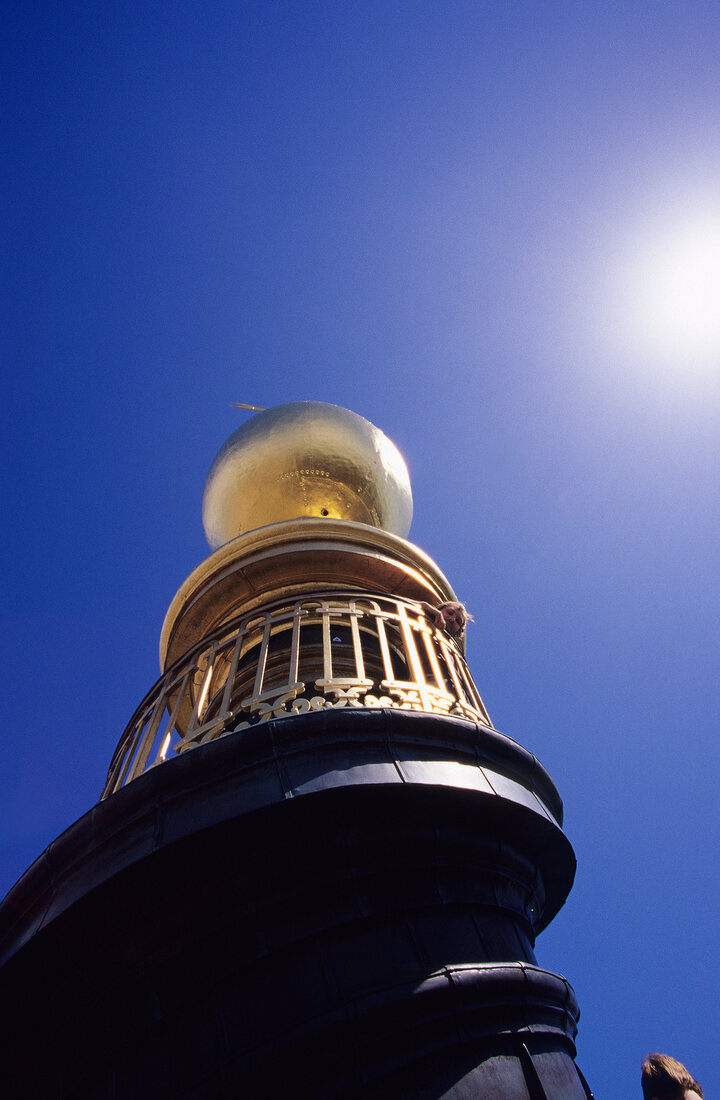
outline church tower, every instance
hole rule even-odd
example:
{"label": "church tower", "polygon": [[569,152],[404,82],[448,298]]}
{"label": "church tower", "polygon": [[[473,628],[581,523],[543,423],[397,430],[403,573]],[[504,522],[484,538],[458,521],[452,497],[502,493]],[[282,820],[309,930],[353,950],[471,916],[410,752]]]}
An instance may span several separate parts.
{"label": "church tower", "polygon": [[572,885],[576,861],[562,827],[562,803],[550,777],[532,754],[493,727],[465,661],[463,632],[444,611],[457,597],[433,560],[406,539],[413,510],[410,485],[403,457],[383,432],[352,412],[325,403],[299,402],[259,412],[229,438],[211,466],[203,501],[203,523],[213,551],[183,583],[168,611],[160,638],[161,677],[140,704],[117,745],[100,802],[58,838],[21,878],[0,907],[0,988],[5,1009],[1,1061],[8,1096],[72,1100],[299,1098],[584,1100],[591,1095],[574,1061],[578,1006],[568,981],[537,966],[534,940],[562,906]]}

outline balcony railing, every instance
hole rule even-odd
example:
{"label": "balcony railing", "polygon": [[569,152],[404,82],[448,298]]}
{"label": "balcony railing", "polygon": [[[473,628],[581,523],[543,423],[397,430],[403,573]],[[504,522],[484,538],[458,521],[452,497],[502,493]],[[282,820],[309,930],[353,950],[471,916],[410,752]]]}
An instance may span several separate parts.
{"label": "balcony railing", "polygon": [[378,595],[343,592],[322,593],[264,606],[223,625],[216,633],[203,639],[163,675],[139,706],[121,738],[111,763],[103,798],[168,758],[255,724],[326,708],[351,707],[405,709],[463,717],[492,725],[456,641],[427,621],[420,604]]}

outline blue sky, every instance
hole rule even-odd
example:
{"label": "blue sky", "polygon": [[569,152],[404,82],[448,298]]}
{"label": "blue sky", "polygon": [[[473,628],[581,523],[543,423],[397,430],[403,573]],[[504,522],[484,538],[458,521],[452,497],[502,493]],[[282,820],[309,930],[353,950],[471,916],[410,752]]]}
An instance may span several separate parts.
{"label": "blue sky", "polygon": [[495,725],[537,754],[560,788],[579,865],[576,884],[563,911],[538,941],[539,962],[568,976],[580,1000],[579,1062],[600,1100],[638,1096],[639,1058],[653,1048],[685,1060],[709,1096],[720,1093],[717,1062],[718,752],[720,617],[720,16],[716,4],[649,2],[224,3],[78,3],[10,3],[6,25],[4,321],[3,708],[0,887],[8,888],[49,841],[94,803],[123,725],[158,674],[157,643],[165,609],[182,580],[207,553],[199,515],[203,483],[214,454],[242,417],[230,402],[332,401],[368,417],[396,442],[408,461],[416,499],[412,539],[435,559],[475,615],[467,646],[470,664]]}

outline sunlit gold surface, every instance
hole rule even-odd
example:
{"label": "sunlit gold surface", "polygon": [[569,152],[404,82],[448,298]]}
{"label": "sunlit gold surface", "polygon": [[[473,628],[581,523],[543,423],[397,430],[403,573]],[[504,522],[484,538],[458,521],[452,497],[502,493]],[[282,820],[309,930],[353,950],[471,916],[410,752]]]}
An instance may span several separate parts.
{"label": "sunlit gold surface", "polygon": [[434,619],[432,608],[456,600],[452,587],[432,559],[403,537],[410,525],[412,501],[406,466],[395,446],[378,429],[354,413],[327,404],[305,402],[262,411],[229,439],[210,468],[203,503],[203,520],[210,544],[218,548],[184,581],[168,610],[160,638],[161,679],[143,700],[124,733],[112,761],[104,797],[174,755],[265,722],[319,710],[343,708],[392,708],[452,716],[491,725],[464,660],[464,635],[452,637]]}
{"label": "sunlit gold surface", "polygon": [[412,516],[412,496],[406,464],[396,447],[381,431],[364,418],[348,410],[322,402],[299,402],[280,405],[257,414],[230,436],[214,460],[207,479],[203,500],[203,521],[209,544],[215,549],[239,535],[266,525],[303,517],[356,521],[406,537]]}
{"label": "sunlit gold surface", "polygon": [[178,591],[167,612],[160,639],[160,663],[164,671],[200,640],[219,629],[223,623],[264,603],[326,588],[360,590],[437,604],[457,599],[451,585],[437,566],[421,549],[394,534],[358,523],[306,518],[275,524],[252,531],[220,547],[195,569]]}

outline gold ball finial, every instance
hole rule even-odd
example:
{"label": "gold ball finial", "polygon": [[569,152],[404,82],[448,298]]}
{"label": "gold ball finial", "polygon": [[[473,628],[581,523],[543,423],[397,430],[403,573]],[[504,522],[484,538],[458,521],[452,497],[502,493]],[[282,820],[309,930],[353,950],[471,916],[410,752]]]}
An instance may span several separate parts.
{"label": "gold ball finial", "polygon": [[412,517],[412,495],[407,467],[397,448],[379,429],[358,414],[331,404],[311,401],[283,404],[258,413],[230,436],[217,455],[208,474],[203,499],[203,522],[208,542],[213,549],[246,532],[271,523],[305,517],[342,519],[364,523],[406,538]]}

